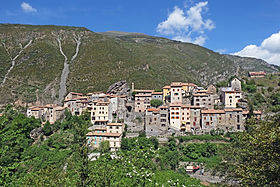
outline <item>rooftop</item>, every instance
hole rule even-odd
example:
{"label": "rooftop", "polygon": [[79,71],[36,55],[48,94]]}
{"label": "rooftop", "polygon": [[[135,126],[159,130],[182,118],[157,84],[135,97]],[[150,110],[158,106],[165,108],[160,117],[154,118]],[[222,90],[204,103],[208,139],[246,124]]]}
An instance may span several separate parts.
{"label": "rooftop", "polygon": [[207,110],[201,110],[201,113],[204,114],[221,114],[226,112],[223,110],[219,110],[209,109]]}
{"label": "rooftop", "polygon": [[119,133],[110,133],[104,132],[106,133],[96,132],[91,132],[87,133],[87,136],[96,136],[111,137],[119,137],[122,135]]}
{"label": "rooftop", "polygon": [[107,126],[123,126],[125,124],[121,123],[108,123]]}

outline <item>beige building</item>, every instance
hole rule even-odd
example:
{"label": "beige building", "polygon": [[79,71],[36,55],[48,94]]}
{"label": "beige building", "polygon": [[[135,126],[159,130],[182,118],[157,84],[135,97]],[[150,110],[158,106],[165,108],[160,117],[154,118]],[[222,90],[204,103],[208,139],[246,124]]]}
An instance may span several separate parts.
{"label": "beige building", "polygon": [[33,116],[37,119],[42,119],[44,112],[44,108],[41,106],[31,106],[33,107],[29,107],[27,110],[27,117],[31,117]]}
{"label": "beige building", "polygon": [[37,119],[41,119],[43,121],[48,121],[52,124],[56,122],[58,120],[62,119],[64,115],[65,109],[67,107],[63,107],[53,104],[48,104],[44,106],[34,106],[27,109],[27,117],[29,117],[33,116]]}
{"label": "beige building", "polygon": [[94,101],[92,106],[91,113],[91,123],[94,125],[106,125],[108,123],[109,113],[108,108],[109,102],[99,101]]}
{"label": "beige building", "polygon": [[88,145],[94,148],[99,148],[101,142],[106,141],[108,140],[111,151],[115,151],[119,149],[121,146],[121,144],[122,134],[118,133],[99,132],[90,132],[88,133],[87,134],[87,141]]}
{"label": "beige building", "polygon": [[124,128],[124,124],[122,123],[109,123],[104,127],[98,127],[98,126],[94,128],[93,132],[91,132],[87,133],[87,141],[88,145],[94,148],[99,148],[101,142],[104,141],[108,141],[111,151],[115,151],[119,149],[121,146],[122,132],[123,134]]}
{"label": "beige building", "polygon": [[171,103],[170,106],[170,127],[174,127],[173,128],[180,131],[181,129],[181,108],[182,104],[180,103]]}
{"label": "beige building", "polygon": [[78,98],[83,96],[83,94],[81,93],[73,92],[69,92],[65,98],[65,100],[70,100]]}
{"label": "beige building", "polygon": [[170,90],[171,94],[170,94],[171,96],[171,103],[182,103],[182,83],[180,82],[173,82],[172,81]]}
{"label": "beige building", "polygon": [[135,97],[135,112],[145,112],[146,109],[150,108],[151,94],[136,94]]}
{"label": "beige building", "polygon": [[190,132],[191,130],[190,117],[191,117],[190,113],[190,109],[191,105],[181,105],[181,131]]}
{"label": "beige building", "polygon": [[236,108],[237,106],[238,101],[242,98],[242,93],[239,91],[235,91],[231,90],[233,91],[223,91],[222,94],[222,103],[224,104],[225,108]]}

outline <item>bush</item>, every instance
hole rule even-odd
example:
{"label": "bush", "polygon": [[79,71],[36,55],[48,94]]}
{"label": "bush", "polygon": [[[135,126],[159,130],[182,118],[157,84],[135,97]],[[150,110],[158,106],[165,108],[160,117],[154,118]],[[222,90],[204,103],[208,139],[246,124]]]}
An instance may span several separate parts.
{"label": "bush", "polygon": [[157,99],[153,99],[150,101],[151,105],[151,106],[156,107],[158,107],[162,105],[163,103],[163,101]]}
{"label": "bush", "polygon": [[43,128],[42,130],[43,130],[44,135],[49,136],[53,133],[52,130],[51,124],[48,122],[47,121]]}
{"label": "bush", "polygon": [[268,87],[268,92],[272,92],[274,89],[273,87]]}

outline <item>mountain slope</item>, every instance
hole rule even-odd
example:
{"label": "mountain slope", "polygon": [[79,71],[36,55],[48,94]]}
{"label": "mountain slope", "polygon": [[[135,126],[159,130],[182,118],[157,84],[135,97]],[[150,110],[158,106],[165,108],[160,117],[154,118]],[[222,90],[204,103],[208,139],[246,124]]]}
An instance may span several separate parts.
{"label": "mountain slope", "polygon": [[[51,26],[15,25],[7,24],[0,24],[0,103],[7,103],[16,101],[45,103],[50,102],[55,102],[59,103],[64,94],[69,91],[88,92],[100,90],[105,91],[111,84],[120,80],[126,80],[130,83],[134,81],[136,88],[159,88],[173,81],[187,81],[205,85],[223,80],[235,74],[238,68],[241,74],[254,69],[243,65],[247,63],[235,63],[229,58],[202,47],[193,44],[174,41],[163,38],[150,36],[136,33],[125,33],[113,31],[102,33],[95,33],[85,28],[73,27]],[[265,63],[266,71],[276,71]]]}

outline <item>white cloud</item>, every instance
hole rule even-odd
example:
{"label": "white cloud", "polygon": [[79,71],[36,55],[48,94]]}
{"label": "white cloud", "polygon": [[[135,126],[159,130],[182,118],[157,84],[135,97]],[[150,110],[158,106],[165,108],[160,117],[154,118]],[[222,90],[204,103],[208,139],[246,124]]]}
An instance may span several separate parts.
{"label": "white cloud", "polygon": [[32,13],[37,12],[37,9],[34,8],[29,4],[25,2],[22,2],[21,7],[24,12],[28,13]]}
{"label": "white cloud", "polygon": [[245,57],[250,57],[259,58],[264,60],[271,64],[280,65],[280,32],[277,33],[273,34],[269,37],[263,40],[263,41],[260,46],[254,45],[249,45],[244,48],[240,51],[232,54]]}
{"label": "white cloud", "polygon": [[202,45],[206,42],[207,37],[204,30],[211,30],[215,28],[213,21],[209,19],[203,19],[202,14],[208,10],[207,6],[208,2],[206,1],[204,2],[200,2],[195,5],[191,7],[185,11],[176,6],[174,8],[173,12],[169,14],[167,20],[164,21],[158,24],[157,28],[157,32],[162,35],[166,35],[172,37],[172,39],[185,42],[191,42],[197,44]]}

